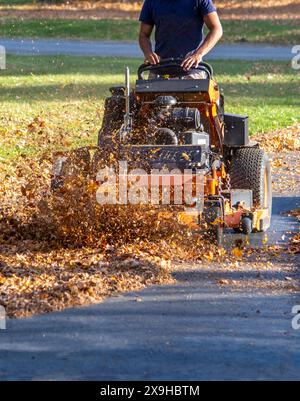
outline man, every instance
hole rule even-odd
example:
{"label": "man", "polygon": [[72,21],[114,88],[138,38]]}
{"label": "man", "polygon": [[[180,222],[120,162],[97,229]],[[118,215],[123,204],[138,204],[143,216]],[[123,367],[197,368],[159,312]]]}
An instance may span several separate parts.
{"label": "man", "polygon": [[[183,58],[182,66],[184,70],[193,73],[192,67],[197,68],[206,54],[215,46],[222,36],[223,32],[222,27],[215,6],[211,0],[145,0],[143,6],[139,19],[141,23],[139,38],[140,46],[145,56],[145,62],[154,65],[158,64],[160,59],[171,58]],[[153,51],[150,36],[155,26],[155,51]],[[205,23],[209,31],[203,41],[203,27]]]}

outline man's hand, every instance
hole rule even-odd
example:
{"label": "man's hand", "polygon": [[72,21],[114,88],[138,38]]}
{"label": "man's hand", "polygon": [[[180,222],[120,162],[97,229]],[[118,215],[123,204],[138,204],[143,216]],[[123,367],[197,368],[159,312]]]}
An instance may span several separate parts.
{"label": "man's hand", "polygon": [[202,61],[203,57],[203,56],[199,50],[197,49],[195,50],[190,52],[186,55],[184,60],[181,65],[185,71],[187,71],[191,69],[192,67],[197,68]]}
{"label": "man's hand", "polygon": [[158,65],[160,61],[160,57],[154,52],[150,52],[145,54],[145,61],[144,59],[145,64]]}
{"label": "man's hand", "polygon": [[153,26],[152,25],[148,25],[142,22],[140,28],[139,40],[140,46],[145,56],[145,60],[143,61],[147,64],[156,65],[160,62],[160,57],[152,50],[152,46],[150,38],[153,30]]}

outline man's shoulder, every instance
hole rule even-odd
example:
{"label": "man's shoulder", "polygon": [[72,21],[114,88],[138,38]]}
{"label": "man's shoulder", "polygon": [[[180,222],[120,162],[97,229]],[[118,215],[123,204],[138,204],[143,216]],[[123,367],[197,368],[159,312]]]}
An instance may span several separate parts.
{"label": "man's shoulder", "polygon": [[199,7],[204,6],[211,5],[213,4],[213,0],[194,0],[197,6]]}

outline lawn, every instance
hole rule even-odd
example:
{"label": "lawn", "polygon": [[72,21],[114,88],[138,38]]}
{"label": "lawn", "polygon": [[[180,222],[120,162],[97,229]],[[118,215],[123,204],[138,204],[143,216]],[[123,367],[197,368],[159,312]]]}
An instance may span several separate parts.
{"label": "lawn", "polygon": [[[114,40],[135,41],[137,38],[139,23],[134,20],[112,20],[108,19],[94,20],[32,19],[13,19],[11,20],[3,19],[0,23],[0,37],[49,38],[64,38],[98,40]],[[256,43],[295,44],[300,43],[300,27],[299,20],[232,20],[234,21],[224,20],[223,22],[224,32],[223,43],[247,42]]]}
{"label": "lawn", "polygon": [[[109,86],[123,82],[123,70],[126,65],[130,66],[132,73],[132,81],[139,61],[134,59],[56,57],[28,57],[8,56],[7,70],[0,73],[0,161],[9,160],[14,163],[22,155],[40,155],[54,150],[87,144],[95,144],[97,133],[101,123],[103,100],[108,93]],[[251,133],[263,132],[288,126],[300,122],[300,103],[299,96],[300,74],[290,68],[290,64],[284,63],[264,62],[256,63],[237,61],[214,61],[213,64],[218,81],[223,89],[226,100],[226,112],[249,114]]]}

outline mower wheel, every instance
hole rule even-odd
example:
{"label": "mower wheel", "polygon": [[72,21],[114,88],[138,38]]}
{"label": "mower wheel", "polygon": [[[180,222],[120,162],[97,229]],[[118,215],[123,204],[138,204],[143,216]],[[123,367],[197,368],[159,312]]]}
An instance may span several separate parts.
{"label": "mower wheel", "polygon": [[218,245],[222,245],[223,243],[224,230],[222,210],[220,206],[216,205],[212,205],[214,206],[209,206],[204,209],[204,217],[205,221],[208,226],[208,233]]}
{"label": "mower wheel", "polygon": [[217,245],[221,246],[223,245],[224,233],[224,229],[223,225],[219,224],[218,224],[214,226],[211,226],[210,232],[214,239]]}
{"label": "mower wheel", "polygon": [[266,231],[270,226],[272,206],[272,189],[271,168],[269,158],[264,152],[264,151],[256,147],[242,148],[237,150],[234,155],[229,170],[231,187],[234,189],[245,189],[252,190],[253,196],[253,206],[260,209],[268,209],[267,217],[261,223],[261,231]]}
{"label": "mower wheel", "polygon": [[250,217],[243,217],[241,221],[241,229],[242,233],[246,235],[250,235],[252,233],[253,227],[252,221]]}

